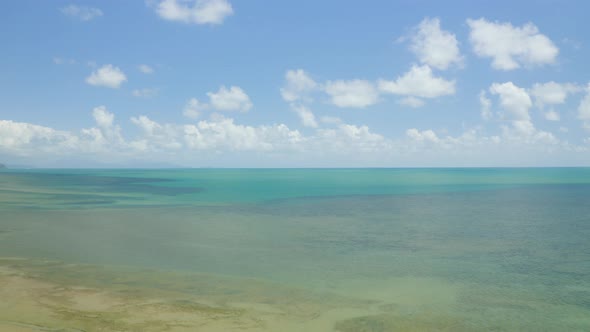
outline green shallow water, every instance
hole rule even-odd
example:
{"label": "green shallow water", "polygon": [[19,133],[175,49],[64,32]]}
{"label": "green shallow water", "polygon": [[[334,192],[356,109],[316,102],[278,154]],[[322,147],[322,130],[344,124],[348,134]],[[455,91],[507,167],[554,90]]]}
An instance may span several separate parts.
{"label": "green shallow water", "polygon": [[[83,266],[150,269],[136,284],[156,273],[195,273],[242,281],[255,280],[265,286],[255,287],[258,297],[277,293],[277,287],[287,287],[329,300],[331,307],[348,306],[370,309],[371,313],[353,313],[334,322],[333,328],[340,331],[452,330],[524,330],[537,331],[590,330],[590,168],[549,168],[543,169],[249,169],[142,170],[52,170],[6,171],[0,173],[0,256],[58,261]],[[59,274],[52,266],[51,275]]]}

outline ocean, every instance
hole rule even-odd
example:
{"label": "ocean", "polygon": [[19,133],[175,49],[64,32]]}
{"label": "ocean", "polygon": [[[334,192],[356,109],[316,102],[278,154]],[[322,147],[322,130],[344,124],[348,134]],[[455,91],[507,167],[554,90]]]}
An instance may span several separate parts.
{"label": "ocean", "polygon": [[0,331],[64,330],[71,331],[431,331],[590,331],[590,168],[441,168],[437,169],[94,169],[0,170]]}

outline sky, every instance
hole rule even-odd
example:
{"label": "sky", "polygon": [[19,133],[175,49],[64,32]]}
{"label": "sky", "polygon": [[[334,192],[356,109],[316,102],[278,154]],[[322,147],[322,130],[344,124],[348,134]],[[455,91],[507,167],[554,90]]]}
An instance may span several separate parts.
{"label": "sky", "polygon": [[163,0],[41,1],[23,0],[4,2],[0,17],[0,164],[40,167],[453,167],[590,166],[590,52],[590,24],[586,18],[590,5],[587,1],[538,0],[534,1],[363,1]]}

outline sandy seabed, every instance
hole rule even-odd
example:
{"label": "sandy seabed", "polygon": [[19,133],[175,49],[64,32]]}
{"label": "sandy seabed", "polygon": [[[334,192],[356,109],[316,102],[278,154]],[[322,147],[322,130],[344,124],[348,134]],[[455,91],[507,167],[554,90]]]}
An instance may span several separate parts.
{"label": "sandy seabed", "polygon": [[384,332],[389,331],[562,331],[586,331],[590,323],[586,310],[578,306],[555,304],[521,293],[494,288],[461,289],[456,285],[435,278],[397,278],[369,286],[352,281],[338,285],[338,289],[351,290],[346,296],[337,292],[313,291],[262,280],[204,274],[97,265],[85,265],[17,258],[0,258],[0,332],[41,331],[67,332],[84,331],[286,331]]}
{"label": "sandy seabed", "polygon": [[[332,331],[338,321],[354,316],[371,314],[368,303],[360,304],[350,300],[308,294],[302,291],[274,286],[272,291],[261,292],[262,286],[268,291],[268,286],[257,280],[242,281],[202,275],[187,275],[149,271],[116,271],[94,266],[84,266],[16,259],[1,259],[0,264],[0,332],[35,331],[272,331]],[[341,307],[348,302],[349,306]]]}

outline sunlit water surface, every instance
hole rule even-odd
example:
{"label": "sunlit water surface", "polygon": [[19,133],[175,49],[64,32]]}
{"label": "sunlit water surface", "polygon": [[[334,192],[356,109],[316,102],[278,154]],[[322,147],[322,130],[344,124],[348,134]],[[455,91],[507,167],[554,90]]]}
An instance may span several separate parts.
{"label": "sunlit water surface", "polygon": [[[511,330],[550,331],[590,331],[590,169],[574,168],[541,169],[331,169],[233,170],[209,169],[179,170],[29,170],[0,172],[0,257],[0,265],[64,287],[77,286],[170,299],[190,296],[192,302],[232,312],[207,312],[198,330],[214,330],[225,318],[235,330],[328,330],[347,331],[446,330],[450,331]],[[105,324],[124,324],[119,329],[141,329],[121,316],[97,319],[63,316],[64,327],[94,330]],[[0,318],[30,329],[24,315],[17,320],[6,316]],[[46,323],[55,328],[59,320]]]}

